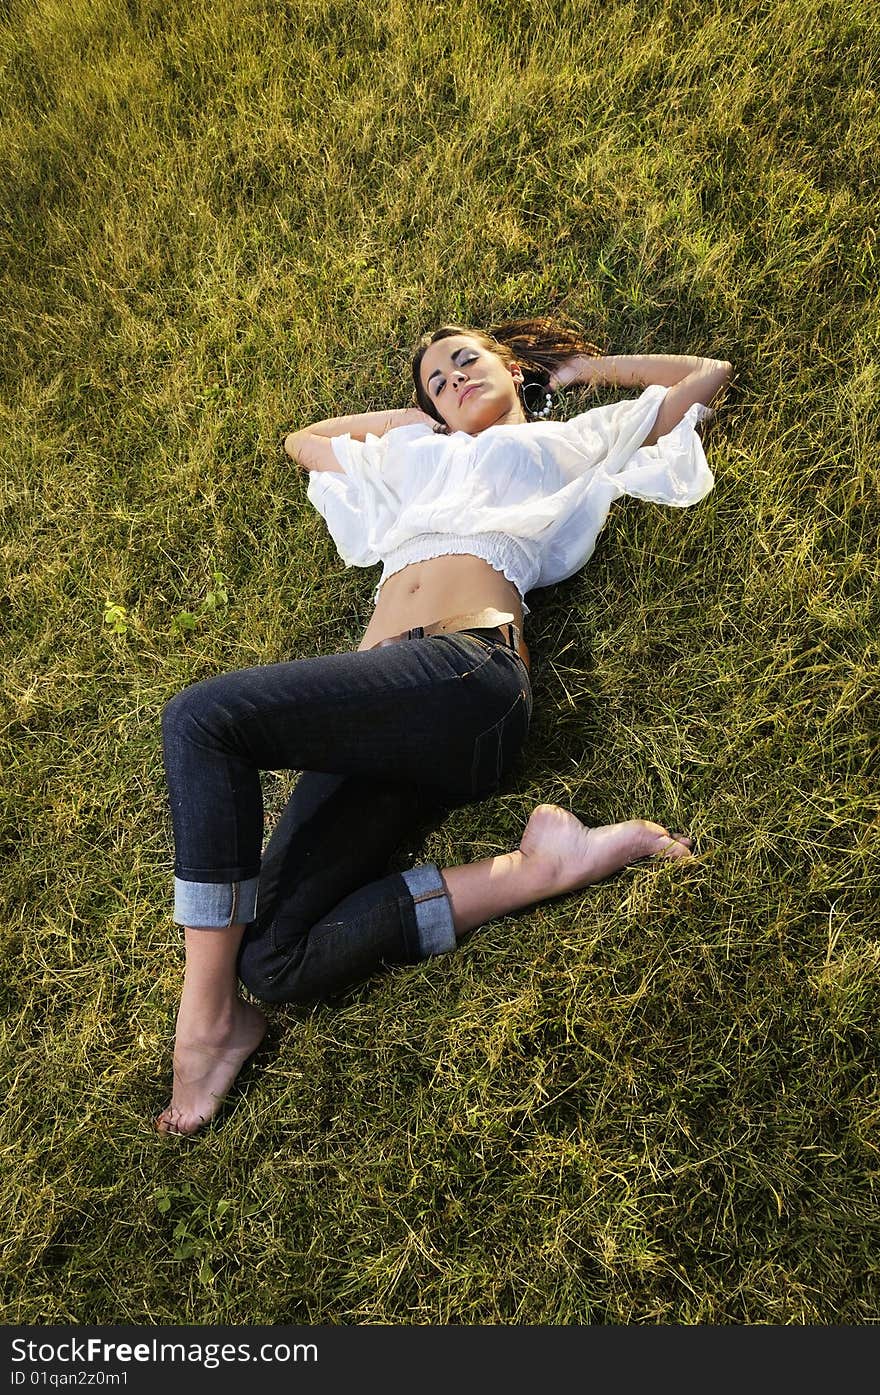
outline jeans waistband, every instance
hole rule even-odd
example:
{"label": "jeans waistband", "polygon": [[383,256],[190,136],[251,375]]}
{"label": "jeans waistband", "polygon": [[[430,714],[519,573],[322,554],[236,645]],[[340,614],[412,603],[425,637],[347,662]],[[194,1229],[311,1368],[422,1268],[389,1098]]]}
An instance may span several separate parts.
{"label": "jeans waistband", "polygon": [[512,613],[501,612],[489,606],[481,611],[447,617],[424,626],[417,626],[399,634],[379,641],[371,647],[382,647],[409,639],[426,637],[439,633],[453,633],[471,629],[482,629],[497,630],[505,643],[517,653],[529,670],[530,666],[529,651]]}

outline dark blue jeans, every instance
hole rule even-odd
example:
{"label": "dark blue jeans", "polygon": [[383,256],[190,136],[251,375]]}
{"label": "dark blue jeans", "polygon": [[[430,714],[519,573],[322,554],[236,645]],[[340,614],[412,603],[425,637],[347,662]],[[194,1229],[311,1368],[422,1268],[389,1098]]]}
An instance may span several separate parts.
{"label": "dark blue jeans", "polygon": [[[175,922],[197,928],[246,924],[239,960],[239,977],[255,995],[268,1001],[311,1001],[365,978],[382,964],[407,963],[454,948],[455,937],[446,888],[434,863],[389,873],[392,856],[441,822],[447,811],[495,793],[525,742],[533,709],[528,668],[498,630],[474,629],[405,640],[390,646],[243,669],[193,684],[168,702],[163,713],[163,745],[175,846]],[[263,807],[260,770],[300,770],[291,798],[262,854]]]}

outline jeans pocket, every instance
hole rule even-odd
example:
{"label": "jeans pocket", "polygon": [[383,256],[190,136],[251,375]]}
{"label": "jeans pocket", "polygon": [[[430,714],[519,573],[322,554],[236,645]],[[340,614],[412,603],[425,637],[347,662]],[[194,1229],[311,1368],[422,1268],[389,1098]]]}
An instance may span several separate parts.
{"label": "jeans pocket", "polygon": [[431,642],[435,644],[439,641],[447,643],[454,650],[458,663],[464,655],[469,663],[467,668],[459,669],[458,677],[462,679],[472,678],[492,662],[497,647],[492,641],[475,636],[465,631],[431,636]]}
{"label": "jeans pocket", "polygon": [[530,696],[525,686],[518,693],[512,705],[500,720],[475,739],[471,773],[472,797],[479,799],[495,793],[499,789],[504,773],[519,752],[528,734],[531,711]]}

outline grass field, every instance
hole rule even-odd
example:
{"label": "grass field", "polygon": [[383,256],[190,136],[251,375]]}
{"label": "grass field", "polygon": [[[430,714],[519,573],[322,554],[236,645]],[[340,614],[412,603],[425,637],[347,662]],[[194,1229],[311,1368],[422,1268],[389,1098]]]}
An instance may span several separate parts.
{"label": "grass field", "polygon": [[[256,0],[13,0],[2,23],[3,828],[2,1318],[5,1323],[596,1324],[862,1324],[878,1320],[878,1015],[880,1008],[878,733],[878,311],[876,225],[879,24],[860,0],[525,5],[495,0],[444,6]],[[558,311],[614,352],[688,352],[732,359],[738,377],[705,441],[717,488],[692,511],[617,503],[593,561],[565,584],[529,595],[535,712],[523,768],[493,801],[453,813],[416,853],[443,866],[511,849],[534,803],[559,802],[594,824],[641,814],[696,837],[697,863],[633,868],[596,888],[485,925],[456,954],[382,975],[329,1004],[271,1009],[270,1041],[213,1129],[191,1144],[156,1139],[150,1118],[166,1101],[183,946],[170,917],[172,848],[161,764],[160,709],[186,683],[230,668],[357,647],[379,571],[345,570],[296,470],[276,450],[281,431],[330,415],[410,403],[409,349],[422,331],[453,319],[473,324]],[[267,822],[278,812],[293,777],[266,776]]]}

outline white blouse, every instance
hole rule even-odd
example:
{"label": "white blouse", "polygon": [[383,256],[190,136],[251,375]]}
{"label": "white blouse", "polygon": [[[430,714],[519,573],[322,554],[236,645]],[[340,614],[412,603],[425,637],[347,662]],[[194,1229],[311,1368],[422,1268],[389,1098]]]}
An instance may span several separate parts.
{"label": "white blouse", "polygon": [[668,389],[652,384],[639,397],[591,409],[564,422],[546,421],[492,426],[473,436],[463,431],[441,436],[424,423],[399,427],[360,442],[345,434],[332,438],[332,449],[343,471],[310,471],[307,496],[324,518],[343,562],[350,567],[384,564],[374,603],[386,579],[410,563],[455,552],[481,556],[515,584],[520,594],[564,580],[581,568],[592,554],[612,502],[622,495],[684,508],[707,496],[714,483],[696,427],[710,412],[696,403],[674,429],[650,446],[644,445]]}

